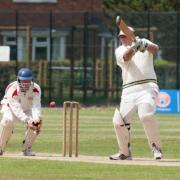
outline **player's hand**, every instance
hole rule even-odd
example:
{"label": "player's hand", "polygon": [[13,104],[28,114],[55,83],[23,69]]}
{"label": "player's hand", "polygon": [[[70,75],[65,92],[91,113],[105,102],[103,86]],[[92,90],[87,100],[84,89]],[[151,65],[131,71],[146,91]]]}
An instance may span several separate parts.
{"label": "player's hand", "polygon": [[143,52],[147,49],[148,45],[148,40],[144,38],[140,40],[142,41],[142,43],[139,49],[139,51]]}
{"label": "player's hand", "polygon": [[38,134],[39,134],[42,124],[42,120],[33,120],[35,121],[28,122],[27,127],[31,129],[37,133]]}
{"label": "player's hand", "polygon": [[36,127],[31,123],[33,122],[27,122],[27,128],[29,128],[33,130],[36,130]]}
{"label": "player's hand", "polygon": [[135,52],[137,52],[140,48],[142,45],[142,39],[141,39],[137,36],[134,43],[133,43],[131,47],[134,51]]}

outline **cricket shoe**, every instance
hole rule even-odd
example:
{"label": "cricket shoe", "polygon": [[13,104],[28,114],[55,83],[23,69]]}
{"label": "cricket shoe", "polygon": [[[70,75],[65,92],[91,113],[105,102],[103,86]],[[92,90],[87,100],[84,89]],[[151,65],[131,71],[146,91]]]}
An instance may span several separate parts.
{"label": "cricket shoe", "polygon": [[22,153],[23,156],[35,156],[35,155],[34,151],[33,153],[31,149],[25,149],[27,150],[23,150]]}
{"label": "cricket shoe", "polygon": [[163,159],[162,158],[162,152],[160,148],[158,148],[153,142],[152,147],[152,151],[154,155],[154,159],[157,160]]}
{"label": "cricket shoe", "polygon": [[120,152],[119,153],[112,155],[108,158],[111,160],[132,160],[132,159],[131,155],[125,155]]}

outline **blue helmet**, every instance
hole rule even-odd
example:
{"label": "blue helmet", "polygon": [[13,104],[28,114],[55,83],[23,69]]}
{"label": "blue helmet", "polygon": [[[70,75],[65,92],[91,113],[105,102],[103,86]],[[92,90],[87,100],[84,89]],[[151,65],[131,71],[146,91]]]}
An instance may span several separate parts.
{"label": "blue helmet", "polygon": [[17,79],[20,80],[33,80],[33,78],[31,70],[27,68],[21,68],[18,72],[18,74]]}

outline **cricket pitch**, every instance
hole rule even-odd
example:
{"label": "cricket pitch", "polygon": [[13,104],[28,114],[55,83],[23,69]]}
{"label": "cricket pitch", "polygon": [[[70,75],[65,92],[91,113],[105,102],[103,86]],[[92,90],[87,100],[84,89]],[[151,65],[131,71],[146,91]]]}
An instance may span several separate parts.
{"label": "cricket pitch", "polygon": [[99,156],[92,156],[80,155],[77,157],[62,157],[62,155],[61,154],[43,153],[36,153],[36,156],[24,156],[19,153],[20,152],[14,153],[7,152],[1,157],[13,158],[32,159],[43,160],[60,161],[79,162],[92,163],[105,164],[124,165],[131,165],[150,166],[180,166],[180,159],[169,159],[155,160],[148,158],[134,158],[131,160],[109,160],[109,157]]}

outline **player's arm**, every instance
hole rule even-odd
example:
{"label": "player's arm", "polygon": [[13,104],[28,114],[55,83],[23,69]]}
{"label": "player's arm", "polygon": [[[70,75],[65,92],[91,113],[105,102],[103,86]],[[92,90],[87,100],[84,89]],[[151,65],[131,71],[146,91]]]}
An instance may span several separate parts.
{"label": "player's arm", "polygon": [[125,50],[125,54],[124,52],[123,57],[124,61],[128,61],[132,59],[131,58],[134,56],[135,52],[133,48],[129,48],[129,50],[128,48],[126,52]]}
{"label": "player's arm", "polygon": [[143,40],[139,39],[139,37],[136,37],[135,43],[134,41],[131,46],[131,47],[126,50],[123,55],[123,57],[124,61],[128,61],[131,60],[131,59],[134,55],[139,49],[142,45],[142,41]]}
{"label": "player's arm", "polygon": [[32,117],[33,119],[31,124],[28,124],[29,128],[31,129],[38,134],[40,133],[40,131],[42,124],[41,109],[41,88],[37,85],[35,85],[35,88],[33,90],[34,95],[32,107]]}
{"label": "player's arm", "polygon": [[32,119],[34,124],[32,125],[37,125],[41,124],[40,125],[42,124],[41,109],[41,89],[39,85],[35,84],[34,83],[33,95],[32,110]]}
{"label": "player's arm", "polygon": [[159,46],[156,44],[151,42],[151,43],[148,44],[147,49],[150,53],[155,54],[156,54],[159,49]]}
{"label": "player's arm", "polygon": [[142,38],[141,41],[142,39],[142,43],[140,48],[138,49],[142,52],[144,52],[146,50],[153,54],[156,54],[159,49],[159,46],[156,44],[148,40],[149,39]]}
{"label": "player's arm", "polygon": [[10,108],[16,117],[23,122],[26,123],[29,121],[29,117],[23,112],[21,105],[19,102],[18,97],[14,96],[16,97],[8,97],[8,104]]}
{"label": "player's arm", "polygon": [[33,119],[41,119],[41,103],[39,95],[38,95],[34,97],[32,108],[32,115]]}

